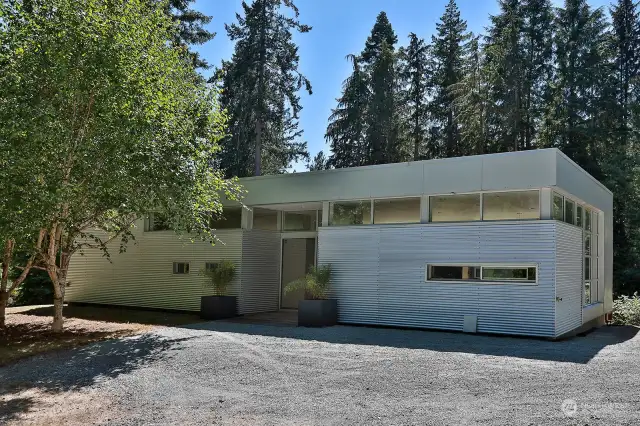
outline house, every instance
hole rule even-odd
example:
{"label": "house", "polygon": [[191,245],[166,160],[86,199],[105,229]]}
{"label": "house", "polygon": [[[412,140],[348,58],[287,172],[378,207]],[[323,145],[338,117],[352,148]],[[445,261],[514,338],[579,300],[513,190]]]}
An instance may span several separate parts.
{"label": "house", "polygon": [[606,313],[612,311],[612,193],[557,149],[538,150],[247,178],[239,180],[248,192],[245,201],[250,210],[228,203],[224,219],[216,224],[221,242],[215,245],[180,240],[154,216],[138,223],[135,243],[108,263],[98,251],[87,251],[84,256],[74,256],[69,275],[67,301],[197,311],[204,281],[198,271],[225,258],[234,262],[239,269],[231,291],[237,296],[241,315],[296,307],[301,294],[283,294],[282,285],[304,274],[311,263],[331,264],[334,271],[333,296],[339,300],[339,322],[539,336],[555,338],[580,329],[602,324]]}

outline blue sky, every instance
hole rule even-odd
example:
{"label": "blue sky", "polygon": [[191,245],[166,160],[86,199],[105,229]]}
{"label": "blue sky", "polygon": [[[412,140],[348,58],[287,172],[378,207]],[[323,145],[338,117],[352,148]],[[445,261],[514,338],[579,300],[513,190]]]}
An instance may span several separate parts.
{"label": "blue sky", "polygon": [[[406,45],[409,32],[413,32],[429,41],[435,30],[435,24],[443,13],[448,0],[297,0],[301,22],[313,26],[312,32],[293,35],[299,47],[300,61],[300,71],[310,79],[313,87],[313,95],[301,94],[302,109],[300,123],[311,154],[315,155],[320,150],[329,151],[324,136],[330,111],[336,104],[335,99],[340,96],[342,83],[351,71],[350,63],[344,58],[347,54],[361,52],[379,11],[385,10],[399,39],[399,45]],[[198,49],[212,65],[218,65],[221,59],[230,59],[234,47],[227,37],[223,24],[235,22],[235,12],[241,12],[241,0],[197,0],[195,8],[213,17],[209,30],[217,32],[216,38]],[[489,16],[498,12],[497,0],[457,0],[463,19],[467,20],[468,29],[476,33],[482,32],[489,22]],[[590,5],[597,7],[610,4],[613,0],[591,0]],[[294,167],[298,171],[305,169],[299,164]],[[563,1],[557,0],[553,4],[560,5]]]}

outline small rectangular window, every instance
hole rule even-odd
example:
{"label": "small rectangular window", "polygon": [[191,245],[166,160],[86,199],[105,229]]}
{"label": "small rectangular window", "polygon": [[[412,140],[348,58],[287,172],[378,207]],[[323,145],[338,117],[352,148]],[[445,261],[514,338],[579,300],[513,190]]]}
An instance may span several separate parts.
{"label": "small rectangular window", "polygon": [[576,225],[580,227],[583,227],[584,219],[584,211],[582,206],[578,205],[577,207],[576,214]]}
{"label": "small rectangular window", "polygon": [[343,226],[354,225],[371,224],[371,200],[363,200],[361,201],[333,202],[330,203],[330,226]]}
{"label": "small rectangular window", "polygon": [[216,262],[206,262],[205,265],[205,271],[209,272],[214,270],[218,267],[218,263]]}
{"label": "small rectangular window", "polygon": [[553,208],[552,215],[553,219],[563,221],[564,219],[564,199],[562,195],[555,193],[553,195]]}
{"label": "small rectangular window", "polygon": [[473,281],[498,283],[503,282],[519,282],[529,284],[535,284],[537,281],[537,268],[534,266],[511,266],[471,265],[467,266],[461,265],[427,265],[427,273],[426,280],[441,281],[461,281],[468,282]]}
{"label": "small rectangular window", "polygon": [[570,224],[574,224],[575,226],[575,202],[569,199],[565,198],[565,222]]}
{"label": "small rectangular window", "polygon": [[420,223],[420,198],[402,198],[400,199],[382,199],[374,201],[374,224],[412,223]]}
{"label": "small rectangular window", "polygon": [[530,219],[540,219],[539,202],[539,193],[536,189],[535,191],[519,191],[509,192],[487,193],[483,194],[483,220],[507,220]]}
{"label": "small rectangular window", "polygon": [[480,194],[461,194],[457,195],[450,195],[432,196],[429,198],[430,218],[432,222],[447,222],[470,221],[478,221],[481,219],[480,208]]}
{"label": "small rectangular window", "polygon": [[174,262],[173,265],[173,274],[189,274],[189,263],[185,262]]}

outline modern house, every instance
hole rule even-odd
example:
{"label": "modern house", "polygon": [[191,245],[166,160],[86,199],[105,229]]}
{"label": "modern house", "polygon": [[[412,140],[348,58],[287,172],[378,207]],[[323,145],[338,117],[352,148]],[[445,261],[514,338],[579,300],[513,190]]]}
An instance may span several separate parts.
{"label": "modern house", "polygon": [[230,203],[217,227],[221,244],[195,243],[179,239],[154,216],[138,222],[135,241],[124,254],[113,255],[111,264],[97,251],[87,251],[84,256],[74,256],[70,269],[67,301],[197,311],[203,290],[203,277],[197,272],[225,258],[234,262],[239,269],[231,291],[237,296],[241,315],[296,307],[301,294],[283,294],[283,285],[305,273],[311,263],[331,264],[334,272],[333,295],[339,302],[339,322],[555,337],[603,323],[604,315],[612,310],[612,193],[557,149],[537,150],[240,179],[247,192],[245,203],[251,210]]}

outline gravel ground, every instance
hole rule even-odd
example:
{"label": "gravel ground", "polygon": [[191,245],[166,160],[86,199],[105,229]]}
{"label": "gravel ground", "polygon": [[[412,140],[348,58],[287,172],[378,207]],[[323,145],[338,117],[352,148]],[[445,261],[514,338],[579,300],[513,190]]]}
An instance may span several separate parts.
{"label": "gravel ground", "polygon": [[86,347],[34,357],[0,369],[0,424],[107,424],[111,425],[174,424],[269,424],[329,424],[528,425],[640,425],[640,337],[634,327],[605,327],[583,337],[558,342],[530,339],[342,326],[323,329],[310,329],[215,322],[180,328],[157,328],[143,335],[92,344]]}

